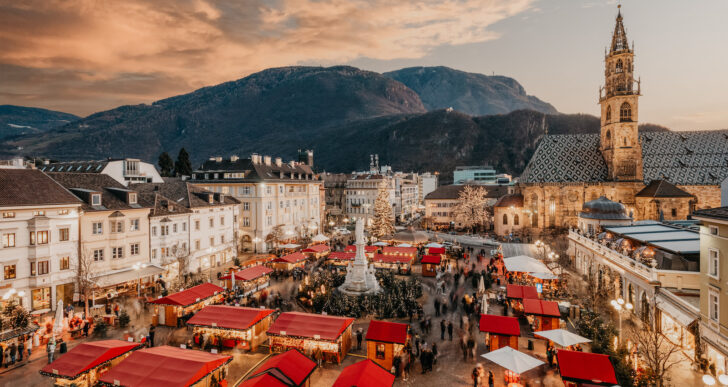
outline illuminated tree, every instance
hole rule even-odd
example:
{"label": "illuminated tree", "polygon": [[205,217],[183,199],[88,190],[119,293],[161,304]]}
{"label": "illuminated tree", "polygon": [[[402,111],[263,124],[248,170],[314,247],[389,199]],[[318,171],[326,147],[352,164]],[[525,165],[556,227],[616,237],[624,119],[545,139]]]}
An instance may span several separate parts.
{"label": "illuminated tree", "polygon": [[387,189],[386,183],[382,183],[379,187],[378,195],[374,204],[374,215],[372,223],[369,230],[371,235],[380,238],[394,234],[395,230],[393,222],[394,217],[391,205],[389,199],[389,193]]}

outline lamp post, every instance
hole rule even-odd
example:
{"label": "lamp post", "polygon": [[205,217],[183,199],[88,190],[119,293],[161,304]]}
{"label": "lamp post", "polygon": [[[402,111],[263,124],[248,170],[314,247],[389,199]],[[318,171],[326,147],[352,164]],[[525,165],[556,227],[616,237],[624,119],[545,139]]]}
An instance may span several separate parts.
{"label": "lamp post", "polygon": [[137,288],[138,286],[138,297],[141,297],[141,274],[140,269],[141,269],[147,266],[147,264],[140,263],[136,263],[132,266],[135,271],[137,271],[138,277]]}
{"label": "lamp post", "polygon": [[633,309],[633,305],[620,297],[620,298],[611,301],[610,303],[614,309],[618,312],[619,330],[619,342],[621,345],[622,339],[622,319],[621,315],[622,311],[630,311]]}
{"label": "lamp post", "polygon": [[260,238],[256,237],[252,239],[252,241],[254,245],[254,253],[258,254],[257,253],[257,245],[261,240]]}

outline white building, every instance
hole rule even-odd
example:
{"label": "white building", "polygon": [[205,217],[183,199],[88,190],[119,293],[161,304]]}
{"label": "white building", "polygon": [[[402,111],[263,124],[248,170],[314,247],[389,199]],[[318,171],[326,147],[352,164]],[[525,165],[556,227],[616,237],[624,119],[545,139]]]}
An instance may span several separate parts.
{"label": "white building", "polygon": [[489,185],[510,184],[512,179],[510,175],[506,174],[497,174],[496,170],[491,166],[457,166],[453,173],[453,180],[454,184],[482,184]]}
{"label": "white building", "polygon": [[438,174],[434,173],[427,172],[418,175],[418,205],[424,205],[424,198],[431,192],[435,191],[438,186]]}
{"label": "white building", "polygon": [[38,167],[42,172],[87,173],[99,173],[107,175],[111,177],[118,182],[126,186],[137,183],[163,183],[162,178],[154,165],[141,161],[138,159],[124,158],[126,159],[113,159],[94,161],[74,161],[66,162],[46,163]]}
{"label": "white building", "polygon": [[[312,152],[306,151],[306,163],[292,161],[285,163],[279,158],[254,154],[249,159],[241,159],[235,156],[225,159],[221,157],[212,157],[192,174],[191,183],[207,190],[225,195],[231,195],[240,201],[239,232],[238,239],[240,251],[267,251],[277,239],[293,240],[304,236],[315,235],[319,230],[325,209],[323,182],[312,171],[313,156]],[[273,236],[280,231],[281,235]]]}
{"label": "white building", "polygon": [[2,240],[0,247],[0,263],[3,268],[3,276],[0,285],[2,302],[12,299],[16,299],[29,310],[53,310],[60,298],[66,303],[72,302],[78,262],[79,218],[80,201],[52,179],[40,171],[29,169],[0,169],[0,236]]}
{"label": "white building", "polygon": [[346,187],[346,214],[352,220],[363,219],[366,225],[369,225],[374,215],[374,205],[379,192],[379,186],[385,185],[395,218],[396,216],[395,211],[397,200],[395,193],[395,180],[385,175],[379,174],[363,173],[353,175],[347,180]]}

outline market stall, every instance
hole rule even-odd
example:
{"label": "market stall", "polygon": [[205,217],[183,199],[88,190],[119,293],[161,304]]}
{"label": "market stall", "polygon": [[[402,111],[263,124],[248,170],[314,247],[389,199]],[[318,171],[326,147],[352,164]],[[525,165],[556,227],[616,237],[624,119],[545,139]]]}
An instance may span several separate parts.
{"label": "market stall", "polygon": [[211,283],[203,283],[203,284],[163,297],[148,302],[154,305],[153,325],[163,325],[175,327],[178,326],[178,320],[184,317],[190,317],[194,312],[199,310],[208,305],[222,302],[224,295],[223,293],[224,289]]}
{"label": "market stall", "polygon": [[367,347],[367,358],[378,364],[388,370],[391,369],[394,357],[400,356],[409,339],[409,326],[406,324],[382,321],[372,320],[369,325],[366,335]]}
{"label": "market stall", "polygon": [[[251,267],[238,271],[233,272],[235,280],[234,285],[242,289],[245,296],[255,293],[268,287],[270,283],[270,274],[273,270],[264,266],[260,265]],[[225,281],[225,284],[228,289],[232,289],[233,285],[231,273],[220,277],[220,280]]]}
{"label": "market stall", "polygon": [[441,256],[437,255],[425,255],[421,258],[422,270],[422,275],[426,277],[435,277],[439,268],[441,267],[442,260]]}
{"label": "market stall", "polygon": [[347,366],[342,370],[332,387],[348,387],[355,386],[378,387],[392,387],[395,380],[395,376],[380,365],[369,359]]}
{"label": "market stall", "polygon": [[355,257],[355,252],[332,252],[327,256],[326,263],[328,264],[338,266],[345,266],[349,264],[349,262],[353,261]]}
{"label": "market stall", "polygon": [[591,342],[591,340],[573,333],[572,333],[565,329],[554,329],[552,330],[546,330],[535,333],[535,336],[541,337],[546,339],[550,342],[552,342],[563,347],[568,347],[580,344],[585,343]]}
{"label": "market stall", "polygon": [[160,346],[135,351],[124,360],[98,379],[102,386],[114,386],[137,387],[150,386],[183,387],[192,386],[207,387],[221,385],[227,385],[226,379],[228,365],[234,357],[168,346]]}
{"label": "market stall", "polygon": [[221,340],[224,347],[254,350],[267,339],[266,331],[271,323],[273,310],[267,309],[241,307],[221,305],[208,305],[198,312],[187,322],[187,326],[192,326],[195,334],[196,345],[200,345],[198,336],[205,333],[215,340]]}
{"label": "market stall", "polygon": [[518,350],[518,338],[520,335],[520,327],[518,318],[514,317],[483,314],[480,317],[479,326],[480,332],[486,333],[485,343],[489,346],[490,352],[507,346]]}
{"label": "market stall", "polygon": [[[380,248],[380,246],[372,245],[368,245],[364,246],[365,253],[368,258],[372,258],[374,254],[378,252]],[[349,245],[345,248],[345,252],[355,253],[356,251],[356,246],[354,245]]]}
{"label": "market stall", "polygon": [[524,299],[523,302],[524,312],[533,328],[534,331],[545,331],[560,328],[560,318],[561,316],[557,302],[534,299]]}
{"label": "market stall", "polygon": [[308,255],[310,258],[317,259],[324,257],[330,253],[330,246],[323,244],[316,244],[308,247],[301,252]]}
{"label": "market stall", "polygon": [[254,371],[248,379],[239,386],[242,387],[266,387],[291,386],[310,387],[310,377],[317,366],[316,362],[304,355],[296,349],[292,349],[272,357]]}
{"label": "market stall", "polygon": [[411,274],[411,267],[414,257],[407,255],[394,255],[374,254],[372,261],[373,266],[378,269],[396,270],[400,274]]}
{"label": "market stall", "polygon": [[391,246],[387,246],[382,248],[382,254],[388,256],[405,256],[410,258],[414,260],[417,254],[417,247],[403,247]]}
{"label": "market stall", "polygon": [[90,387],[95,386],[100,376],[119,363],[136,350],[143,346],[139,343],[117,340],[102,340],[104,341],[87,342],[78,345],[56,360],[42,368],[40,373],[45,376],[55,378],[54,386],[65,386]]}
{"label": "market stall", "polygon": [[321,351],[323,361],[340,363],[347,354],[351,346],[351,327],[354,321],[352,318],[297,312],[285,312],[280,315],[267,331],[269,338],[271,352],[281,352],[291,349],[297,349],[312,357],[316,351]]}
{"label": "market stall", "polygon": [[437,255],[444,256],[446,253],[446,249],[443,247],[426,247],[425,252],[429,255]]}
{"label": "market stall", "polygon": [[483,357],[488,360],[493,362],[506,369],[505,376],[506,385],[512,385],[509,383],[521,383],[521,374],[544,364],[546,363],[533,357],[518,351],[510,347],[504,347],[497,350],[481,355]]}
{"label": "market stall", "polygon": [[303,268],[305,265],[308,258],[305,254],[299,251],[294,253],[288,254],[275,259],[272,261],[271,265],[273,269],[280,270],[289,271],[295,268]]}
{"label": "market stall", "polygon": [[557,350],[557,361],[561,377],[566,387],[597,386],[613,386],[618,384],[613,366],[608,355],[566,350]]}

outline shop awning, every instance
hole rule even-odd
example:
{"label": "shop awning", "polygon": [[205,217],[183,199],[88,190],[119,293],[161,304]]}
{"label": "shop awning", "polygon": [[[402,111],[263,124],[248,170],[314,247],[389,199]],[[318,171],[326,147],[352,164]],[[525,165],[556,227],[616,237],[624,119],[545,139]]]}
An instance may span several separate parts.
{"label": "shop awning", "polygon": [[141,387],[145,386],[168,387],[184,387],[192,385],[232,360],[232,356],[227,356],[199,351],[166,346],[161,346],[136,351],[105,374],[98,380],[108,386]]}
{"label": "shop awning", "polygon": [[[260,265],[258,265],[235,272],[235,279],[241,281],[251,281],[273,272],[273,270],[267,267]],[[231,278],[231,274],[227,274],[219,278],[222,280],[226,280]]]}
{"label": "shop awning", "polygon": [[373,243],[373,246],[377,246],[381,247],[389,245],[385,242],[382,242],[381,241]]}
{"label": "shop awning", "polygon": [[501,366],[502,367],[519,374],[544,364],[545,363],[531,356],[518,351],[508,346],[506,346],[482,355],[481,356]]}
{"label": "shop awning", "polygon": [[[371,253],[375,252],[379,249],[376,245],[365,245],[364,248],[366,253]],[[349,245],[345,248],[345,252],[356,252],[356,246],[354,245]]]}
{"label": "shop awning", "polygon": [[[268,360],[253,373],[253,378],[248,380],[251,381],[259,376],[268,374],[272,376],[276,379],[284,382],[286,386],[298,386],[303,385],[317,367],[316,362],[307,357],[297,350],[292,349],[288,351],[272,357]],[[243,386],[248,386],[244,382]]]}
{"label": "shop awning", "polygon": [[46,376],[63,378],[73,380],[91,369],[120,356],[130,351],[141,348],[142,344],[118,340],[103,340],[101,341],[87,342],[78,345],[56,360],[42,368],[40,373]]}
{"label": "shop awning", "polygon": [[539,296],[536,287],[530,286],[526,286],[511,284],[506,284],[506,294],[507,298],[524,299],[537,299]]}
{"label": "shop awning", "polygon": [[528,275],[533,277],[536,278],[544,280],[551,280],[558,279],[559,277],[550,272],[548,273],[528,273]]}
{"label": "shop awning", "polygon": [[138,279],[162,273],[164,269],[158,266],[150,264],[137,270],[130,267],[118,270],[106,272],[93,277],[97,284],[97,286],[101,288],[138,280]]}
{"label": "shop awning", "polygon": [[375,320],[371,320],[366,335],[366,340],[391,343],[395,343],[404,345],[406,343],[408,335],[408,325],[406,324],[382,321]]}
{"label": "shop awning", "polygon": [[191,305],[218,294],[224,290],[223,288],[211,283],[204,283],[202,284],[180,292],[151,301],[150,303],[162,305],[185,306]]}
{"label": "shop awning", "polygon": [[251,308],[221,305],[208,305],[196,313],[187,323],[187,325],[240,330],[248,329],[275,311],[268,309]]}
{"label": "shop awning", "polygon": [[[36,331],[41,328],[37,324],[29,323],[26,327],[13,329],[5,331],[0,334],[0,343],[14,338],[20,336],[28,334]],[[32,316],[35,313],[31,313]],[[36,312],[38,311],[33,311]],[[43,313],[38,313],[41,314]]]}
{"label": "shop awning", "polygon": [[559,310],[558,303],[553,301],[548,301],[536,299],[523,299],[524,313],[526,314],[530,314],[547,316],[560,317],[561,315]]}
{"label": "shop awning", "polygon": [[562,380],[577,383],[588,384],[602,386],[612,386],[618,383],[615,374],[614,369],[608,355],[564,350],[558,350],[557,353],[558,364]]}
{"label": "shop awning", "polygon": [[394,384],[395,376],[386,370],[376,363],[368,359],[346,367],[339,375],[332,387],[348,387],[352,386],[363,387],[390,387]]}
{"label": "shop awning", "polygon": [[387,246],[383,248],[382,253],[386,255],[408,255],[413,256],[417,254],[417,248],[413,247],[403,247]]}
{"label": "shop awning", "polygon": [[331,252],[327,257],[328,260],[338,260],[345,261],[354,260],[355,256],[355,253],[351,252]]}
{"label": "shop awning", "polygon": [[378,254],[374,254],[372,261],[375,262],[387,263],[402,264],[409,264],[413,260],[413,256],[407,255],[392,255]]}
{"label": "shop awning", "polygon": [[322,253],[330,251],[330,249],[328,245],[322,244],[318,244],[316,245],[312,245],[302,251],[305,253]]}
{"label": "shop awning", "polygon": [[439,265],[441,262],[441,256],[427,255],[426,255],[422,257],[421,262],[423,264],[435,264]]}
{"label": "shop awning", "polygon": [[482,314],[480,318],[479,327],[480,331],[495,334],[514,336],[520,336],[520,325],[517,317]]}
{"label": "shop awning", "polygon": [[435,242],[431,242],[424,246],[427,248],[441,248],[444,246],[440,244]]}
{"label": "shop awning", "polygon": [[324,235],[319,233],[310,239],[314,242],[325,242],[329,240],[330,238]]}
{"label": "shop awning", "polygon": [[270,327],[267,333],[271,335],[301,337],[313,339],[333,341],[337,340],[346,329],[354,322],[353,318],[297,312],[285,312],[280,315]]}
{"label": "shop awning", "polygon": [[260,375],[249,379],[241,383],[238,387],[291,387],[292,385],[288,380],[284,381],[277,378],[275,374],[271,373],[264,373]]}
{"label": "shop awning", "polygon": [[285,255],[274,260],[274,262],[293,263],[297,263],[306,259],[307,259],[307,256],[301,252],[296,252],[291,254]]}
{"label": "shop awning", "polygon": [[591,340],[568,331],[564,329],[556,329],[544,331],[534,332],[534,335],[542,337],[552,341],[557,344],[561,346],[566,347],[573,345],[584,343],[591,342]]}
{"label": "shop awning", "polygon": [[695,321],[698,317],[683,311],[678,307],[670,300],[666,297],[660,294],[656,295],[656,306],[664,313],[668,314],[671,318],[677,322],[682,326],[686,328]]}
{"label": "shop awning", "polygon": [[512,272],[524,272],[528,273],[532,272],[536,273],[551,273],[550,269],[542,262],[537,259],[522,255],[520,256],[511,257],[503,259],[505,266],[506,270]]}
{"label": "shop awning", "polygon": [[300,245],[291,243],[289,243],[287,244],[281,245],[280,248],[287,249],[295,249],[301,246]]}
{"label": "shop awning", "polygon": [[445,248],[441,247],[431,247],[429,248],[428,249],[428,254],[444,254],[446,253]]}

